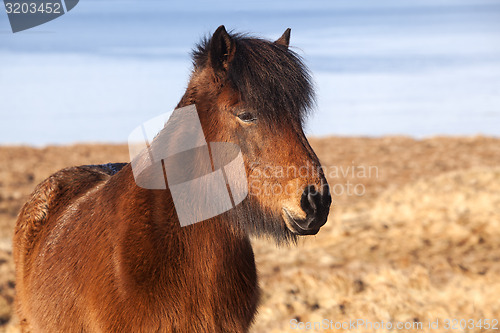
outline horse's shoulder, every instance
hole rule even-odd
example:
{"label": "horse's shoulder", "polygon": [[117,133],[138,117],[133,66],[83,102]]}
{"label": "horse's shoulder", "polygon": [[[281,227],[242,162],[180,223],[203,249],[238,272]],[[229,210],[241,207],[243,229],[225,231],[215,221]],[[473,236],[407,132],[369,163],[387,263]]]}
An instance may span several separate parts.
{"label": "horse's shoulder", "polygon": [[90,165],[65,168],[53,174],[36,186],[29,198],[22,208],[18,217],[15,229],[15,237],[20,237],[23,244],[16,244],[21,246],[25,251],[29,251],[39,232],[43,228],[51,214],[57,213],[59,208],[63,208],[99,184],[107,180],[116,173],[122,169],[127,163],[114,163],[116,164],[94,165]]}

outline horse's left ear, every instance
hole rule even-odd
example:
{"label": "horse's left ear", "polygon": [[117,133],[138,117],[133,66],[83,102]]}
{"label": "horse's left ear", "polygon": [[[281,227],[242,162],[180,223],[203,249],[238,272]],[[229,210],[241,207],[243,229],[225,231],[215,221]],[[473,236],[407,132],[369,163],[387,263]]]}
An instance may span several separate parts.
{"label": "horse's left ear", "polygon": [[231,37],[227,32],[224,25],[220,25],[214,33],[211,39],[210,46],[210,58],[212,66],[215,71],[227,71],[229,64],[232,59],[234,55],[235,50],[235,46],[234,42]]}
{"label": "horse's left ear", "polygon": [[291,30],[292,29],[288,28],[286,30],[281,37],[274,42],[276,44],[284,46],[287,48],[289,47],[290,38]]}

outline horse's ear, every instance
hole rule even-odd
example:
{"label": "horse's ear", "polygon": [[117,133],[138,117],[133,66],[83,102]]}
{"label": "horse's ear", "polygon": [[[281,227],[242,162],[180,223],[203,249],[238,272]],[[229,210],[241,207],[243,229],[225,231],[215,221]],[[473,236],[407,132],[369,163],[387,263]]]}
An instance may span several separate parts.
{"label": "horse's ear", "polygon": [[234,42],[231,37],[227,32],[224,25],[220,25],[214,33],[211,39],[210,46],[210,58],[212,66],[215,71],[227,71],[228,66],[234,55],[235,50],[235,46]]}
{"label": "horse's ear", "polygon": [[281,37],[274,42],[276,44],[284,46],[287,48],[289,47],[290,38],[291,30],[290,28],[287,28]]}

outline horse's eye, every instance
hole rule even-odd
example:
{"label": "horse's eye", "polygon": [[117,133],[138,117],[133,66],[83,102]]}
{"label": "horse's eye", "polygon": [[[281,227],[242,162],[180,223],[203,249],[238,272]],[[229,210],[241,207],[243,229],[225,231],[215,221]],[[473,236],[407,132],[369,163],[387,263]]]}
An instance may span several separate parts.
{"label": "horse's eye", "polygon": [[248,112],[244,112],[237,115],[239,119],[240,119],[245,122],[252,122],[256,120],[256,118],[252,113]]}

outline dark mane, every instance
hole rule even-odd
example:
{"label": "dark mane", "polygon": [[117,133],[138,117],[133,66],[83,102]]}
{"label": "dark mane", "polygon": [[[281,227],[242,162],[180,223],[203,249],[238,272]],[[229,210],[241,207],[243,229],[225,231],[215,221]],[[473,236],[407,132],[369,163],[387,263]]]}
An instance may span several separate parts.
{"label": "dark mane", "polygon": [[[282,118],[285,111],[302,125],[305,118],[313,106],[315,99],[311,76],[299,55],[285,47],[269,41],[240,34],[229,34],[235,44],[236,50],[229,67],[227,78],[232,85],[239,93],[241,100],[249,107],[257,111],[262,115],[276,120]],[[205,37],[195,48],[192,53],[195,70],[207,66],[211,39]]]}

